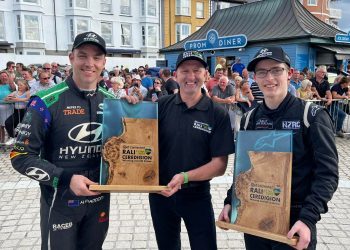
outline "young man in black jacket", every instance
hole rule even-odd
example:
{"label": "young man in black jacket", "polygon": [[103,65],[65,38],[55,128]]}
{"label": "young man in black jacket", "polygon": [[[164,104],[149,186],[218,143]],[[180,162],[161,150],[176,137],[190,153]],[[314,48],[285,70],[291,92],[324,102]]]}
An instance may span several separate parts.
{"label": "young man in black jacket", "polygon": [[[316,249],[316,224],[322,214],[328,211],[327,203],[332,197],[337,188],[338,182],[338,157],[334,137],[334,130],[331,119],[327,111],[319,106],[306,104],[303,100],[297,98],[288,93],[288,83],[290,60],[287,54],[279,47],[267,47],[260,50],[248,66],[248,70],[255,72],[255,79],[264,95],[264,102],[243,118],[241,124],[241,129],[254,130],[284,129],[293,130],[293,153],[291,203],[290,230],[287,237],[291,239],[296,233],[300,237],[295,249]],[[274,249],[293,249],[290,245],[246,234],[244,236],[247,249],[257,249],[261,250]],[[230,222],[229,214],[231,207],[232,186],[225,200],[225,205],[218,220]]]}

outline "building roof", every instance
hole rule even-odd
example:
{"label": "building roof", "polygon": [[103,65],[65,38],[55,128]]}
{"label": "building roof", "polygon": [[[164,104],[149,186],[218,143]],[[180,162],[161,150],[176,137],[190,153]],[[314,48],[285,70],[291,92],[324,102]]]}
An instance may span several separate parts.
{"label": "building roof", "polygon": [[160,50],[161,53],[166,52],[182,50],[186,41],[205,39],[207,32],[211,29],[215,29],[218,33],[220,37],[225,36],[230,36],[238,34],[246,34],[248,41],[248,45],[253,43],[267,41],[302,38],[310,38],[314,37],[321,38],[334,38],[337,33],[345,33],[325,23],[314,16],[297,0],[265,0],[246,4],[216,11],[212,17],[208,20],[203,27],[185,39],[173,45],[167,47]]}

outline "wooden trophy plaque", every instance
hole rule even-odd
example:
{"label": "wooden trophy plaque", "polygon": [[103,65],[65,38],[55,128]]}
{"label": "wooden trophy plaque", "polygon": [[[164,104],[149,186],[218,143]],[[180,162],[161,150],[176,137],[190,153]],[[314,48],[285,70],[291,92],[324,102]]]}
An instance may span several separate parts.
{"label": "wooden trophy plaque", "polygon": [[297,238],[289,239],[286,236],[289,230],[290,218],[291,183],[292,163],[292,131],[240,131],[237,138],[234,171],[234,178],[232,200],[231,223],[227,223],[220,221],[216,224],[221,228],[237,230],[246,233],[296,246]]}
{"label": "wooden trophy plaque", "polygon": [[102,156],[100,185],[91,185],[90,190],[105,192],[159,192],[168,188],[165,186],[159,186],[158,144],[158,133],[157,104],[145,102],[135,105],[128,104],[124,101],[107,99],[104,103],[104,113],[102,142]]}

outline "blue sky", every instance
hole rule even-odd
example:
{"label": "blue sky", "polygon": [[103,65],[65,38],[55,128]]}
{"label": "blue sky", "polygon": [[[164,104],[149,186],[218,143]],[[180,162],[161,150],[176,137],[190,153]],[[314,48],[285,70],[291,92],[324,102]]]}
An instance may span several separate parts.
{"label": "blue sky", "polygon": [[349,32],[350,30],[350,0],[340,0],[332,3],[332,7],[337,8],[342,10],[342,18],[339,22],[339,25],[340,29],[346,32]]}

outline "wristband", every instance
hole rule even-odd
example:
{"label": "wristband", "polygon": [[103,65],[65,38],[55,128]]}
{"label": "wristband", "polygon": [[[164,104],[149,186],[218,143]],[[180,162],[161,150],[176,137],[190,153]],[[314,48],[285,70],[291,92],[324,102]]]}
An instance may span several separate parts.
{"label": "wristband", "polygon": [[188,173],[189,172],[181,172],[182,176],[183,174],[184,180],[184,184],[187,184],[189,182]]}

